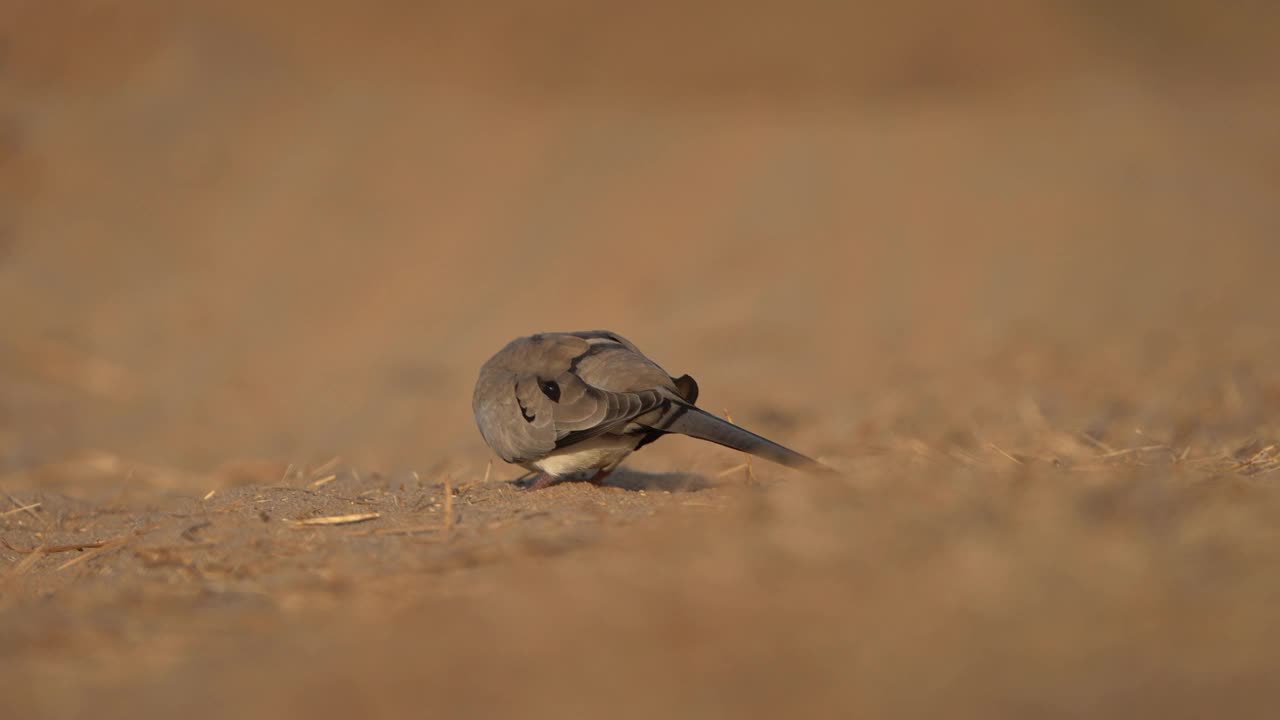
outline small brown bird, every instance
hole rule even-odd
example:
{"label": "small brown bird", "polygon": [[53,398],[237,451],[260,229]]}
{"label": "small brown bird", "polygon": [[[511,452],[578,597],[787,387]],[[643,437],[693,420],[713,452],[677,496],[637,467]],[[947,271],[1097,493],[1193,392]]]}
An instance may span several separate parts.
{"label": "small brown bird", "polygon": [[535,334],[512,341],[483,365],[473,393],[473,411],[485,443],[507,462],[518,464],[540,475],[531,487],[541,489],[569,476],[591,472],[590,481],[599,484],[633,451],[669,433],[678,433],[720,444],[793,468],[820,473],[834,472],[823,464],[695,407],[699,386],[688,374],[675,379],[623,337],[608,331]]}

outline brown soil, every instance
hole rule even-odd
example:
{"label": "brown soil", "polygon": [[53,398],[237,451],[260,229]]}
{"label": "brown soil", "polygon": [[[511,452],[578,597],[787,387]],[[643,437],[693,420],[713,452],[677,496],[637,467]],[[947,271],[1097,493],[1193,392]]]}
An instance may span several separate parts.
{"label": "brown soil", "polygon": [[[1279,11],[1202,2],[993,2],[987,11],[938,3],[777,3],[623,5],[571,1],[422,9],[411,3],[14,3],[0,11],[0,699],[4,718],[289,717],[1271,717],[1280,655],[1280,292],[1280,182]],[[519,470],[491,460],[470,417],[470,389],[479,363],[516,334],[602,327],[624,333],[670,370],[699,378],[703,405],[840,468],[844,480],[806,478],[687,438],[665,439],[636,455],[603,489],[576,483],[528,493],[510,485]]]}

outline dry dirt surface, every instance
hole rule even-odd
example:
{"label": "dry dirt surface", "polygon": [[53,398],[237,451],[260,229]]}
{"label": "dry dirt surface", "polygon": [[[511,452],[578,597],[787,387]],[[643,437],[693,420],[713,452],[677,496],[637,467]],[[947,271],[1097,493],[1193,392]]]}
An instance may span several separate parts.
{"label": "dry dirt surface", "polygon": [[[1280,155],[1280,13],[1268,3],[1122,2],[677,3],[132,2],[19,0],[0,5],[0,708],[3,718],[846,718],[1273,718],[1280,700]],[[572,483],[529,493],[510,484],[521,471],[492,460],[472,422],[469,395],[479,364],[515,335],[590,327],[621,331],[672,372],[698,377],[704,405],[839,468],[842,478],[809,478],[686,438],[667,438],[633,457],[607,488]]]}

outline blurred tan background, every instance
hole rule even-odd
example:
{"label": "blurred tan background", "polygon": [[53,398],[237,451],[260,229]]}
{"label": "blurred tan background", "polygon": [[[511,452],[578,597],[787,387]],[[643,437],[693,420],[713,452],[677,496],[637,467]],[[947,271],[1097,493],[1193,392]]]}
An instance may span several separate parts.
{"label": "blurred tan background", "polygon": [[[0,474],[14,487],[129,486],[133,463],[197,477],[245,460],[310,463],[335,455],[363,470],[481,473],[490,456],[470,419],[470,391],[478,365],[510,338],[535,331],[605,327],[625,334],[671,371],[699,378],[705,405],[862,475],[862,489],[956,480],[937,458],[972,468],[1043,460],[1048,468],[1159,441],[1184,458],[1273,459],[1280,399],[1277,269],[1280,258],[1280,6],[1262,1],[1146,0],[617,3],[566,0],[488,3],[7,0],[0,11]],[[838,610],[895,567],[915,567],[939,595],[975,567],[948,556],[920,571],[892,521],[846,540],[885,540],[885,557],[822,555],[797,582],[812,593],[777,617],[833,620],[854,644],[883,624],[905,630],[936,609],[917,596],[914,615],[893,615],[897,596],[878,589],[881,615],[840,622]],[[756,590],[720,627],[761,674],[771,651],[741,639],[770,601],[751,565],[718,544],[733,571],[680,550],[710,540],[676,512],[674,540],[631,566],[640,575],[683,557],[660,581],[689,594],[702,577],[722,577],[707,599]],[[901,676],[872,673],[880,691],[847,695],[834,675],[819,693],[797,677],[812,705],[882,712],[915,691]],[[716,473],[738,461],[727,451],[671,440],[636,458],[636,468]],[[583,645],[599,628],[556,613],[563,633],[512,640],[533,666]],[[845,517],[805,514],[858,499],[797,500],[781,493],[783,528],[842,528]],[[702,718],[792,706],[785,681],[778,693],[726,705],[677,705]],[[775,632],[798,669],[823,666],[813,628]],[[109,459],[106,476],[44,479],[31,473],[86,454]],[[490,641],[529,619],[485,604],[468,608]],[[661,666],[665,652],[640,620],[610,636]],[[1226,591],[1198,608],[1253,607],[1277,586],[1238,567],[1259,583],[1246,597]],[[1139,532],[1131,551],[1174,579],[1186,568],[1160,564],[1162,542]],[[190,671],[175,687],[190,689],[210,667],[182,663],[200,654],[184,644],[161,664]],[[417,681],[391,673],[380,709],[395,716]],[[911,492],[887,499],[904,526],[923,529]],[[908,673],[933,642],[911,634],[896,666]],[[1014,532],[999,552],[1056,566]],[[717,600],[680,598],[693,626],[716,615]],[[496,660],[463,653],[451,688]],[[1271,514],[1235,549],[1259,559]],[[1204,692],[1256,689],[1225,669]],[[632,545],[624,538],[589,557],[607,568]],[[758,550],[750,519],[720,529]],[[1028,580],[992,595],[1025,600],[1041,586]],[[1146,656],[1129,646],[1099,667],[1122,667]],[[973,639],[961,631],[939,642],[958,658]],[[529,715],[554,714],[534,679]],[[1051,661],[1027,685],[1055,694]],[[210,485],[172,479],[166,489],[198,496]],[[1093,536],[1070,522],[1059,529],[1065,546]],[[997,668],[1015,669],[1022,646],[1012,639]],[[1154,616],[1179,621],[1200,612],[1191,603]],[[1130,614],[1099,612],[1105,627],[1130,627]],[[1090,624],[1074,614],[1053,643]],[[1243,649],[1219,667],[1256,667]],[[956,482],[985,497],[981,472]],[[439,641],[455,649],[469,641],[458,629]],[[1096,556],[1072,556],[1085,577]],[[1141,693],[1114,707],[1146,709]],[[511,588],[492,578],[463,586]]]}
{"label": "blurred tan background", "polygon": [[2,347],[3,465],[16,469],[84,446],[198,468],[235,456],[344,452],[364,461],[423,465],[442,453],[482,453],[467,407],[475,367],[510,337],[540,330],[605,327],[624,332],[664,363],[702,378],[710,403],[800,409],[820,402],[851,422],[887,365],[953,365],[1018,333],[1172,331],[1209,307],[1230,303],[1242,328],[1273,310],[1236,301],[1275,263],[1280,135],[1274,92],[1279,14],[1269,4],[1030,2],[919,3],[604,4],[584,2],[467,4],[9,2],[3,12],[4,255],[0,289],[7,325]]}

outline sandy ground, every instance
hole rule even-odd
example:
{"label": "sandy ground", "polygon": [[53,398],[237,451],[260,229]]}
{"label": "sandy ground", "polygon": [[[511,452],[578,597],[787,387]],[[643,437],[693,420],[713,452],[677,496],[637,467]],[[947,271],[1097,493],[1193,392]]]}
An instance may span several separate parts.
{"label": "sandy ground", "polygon": [[[0,698],[7,718],[212,717],[1271,717],[1280,655],[1280,328],[1280,100],[1274,87],[1280,17],[1265,5],[1228,13],[1210,2],[991,2],[988,10],[919,0],[888,10],[820,2],[626,6],[571,2],[418,8],[406,3],[9,3],[0,13]],[[685,438],[666,439],[636,455],[605,489],[571,483],[531,494],[509,484],[521,471],[492,460],[470,418],[470,392],[479,364],[510,338],[536,331],[601,327],[624,333],[670,370],[699,378],[703,405],[840,468],[842,480],[808,478]]]}

